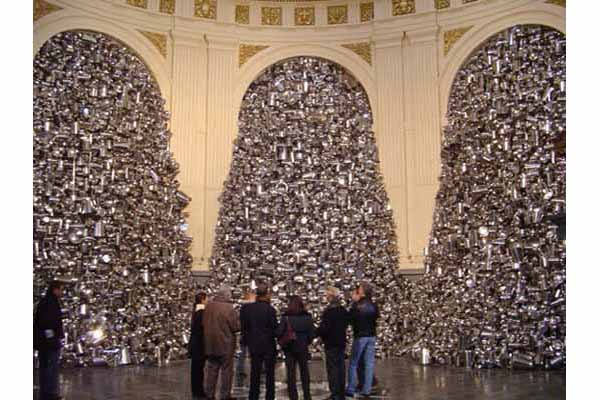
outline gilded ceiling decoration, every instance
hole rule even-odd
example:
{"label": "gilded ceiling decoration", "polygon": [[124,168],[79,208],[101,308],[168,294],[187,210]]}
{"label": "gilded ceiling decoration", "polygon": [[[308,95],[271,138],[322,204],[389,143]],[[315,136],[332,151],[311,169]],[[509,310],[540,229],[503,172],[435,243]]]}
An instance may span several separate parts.
{"label": "gilded ceiling decoration", "polygon": [[450,0],[435,0],[435,8],[439,10],[439,9],[443,9],[451,7],[450,6]]}
{"label": "gilded ceiling decoration", "polygon": [[175,10],[175,0],[160,0],[159,9],[160,12],[170,14],[174,14]]}
{"label": "gilded ceiling decoration", "polygon": [[146,9],[147,7],[147,0],[127,0],[127,4],[137,7]]}
{"label": "gilded ceiling decoration", "polygon": [[315,25],[315,7],[296,7],[295,10],[295,25]]}
{"label": "gilded ceiling decoration", "polygon": [[262,45],[256,45],[240,44],[239,49],[239,67],[246,63],[249,59],[259,52],[263,50],[268,48],[270,46]]}
{"label": "gilded ceiling decoration", "polygon": [[374,19],[374,3],[372,2],[367,2],[365,3],[360,3],[360,21],[362,22],[366,22],[370,21]]}
{"label": "gilded ceiling decoration", "polygon": [[261,7],[261,17],[262,25],[282,25],[282,7]]}
{"label": "gilded ceiling decoration", "polygon": [[153,32],[139,30],[139,32],[147,38],[157,49],[165,59],[167,55],[167,35]]}
{"label": "gilded ceiling decoration", "polygon": [[236,5],[235,13],[235,17],[236,23],[241,24],[249,24],[250,14],[250,6],[248,5]]}
{"label": "gilded ceiling decoration", "polygon": [[395,16],[408,14],[415,13],[415,0],[392,0],[392,15]]}
{"label": "gilded ceiling decoration", "polygon": [[194,11],[194,16],[198,17],[210,19],[216,19],[217,9],[217,0],[195,0]]}
{"label": "gilded ceiling decoration", "polygon": [[63,8],[42,0],[35,0],[33,6],[33,20],[34,22],[47,15],[53,12],[59,11]]}
{"label": "gilded ceiling decoration", "polygon": [[328,24],[332,25],[335,24],[343,24],[348,22],[348,10],[347,5],[341,5],[337,6],[327,6],[327,16]]}
{"label": "gilded ceiling decoration", "polygon": [[446,31],[444,33],[444,55],[447,55],[456,42],[469,30],[474,26],[469,26]]}
{"label": "gilded ceiling decoration", "polygon": [[370,65],[372,65],[371,50],[371,46],[369,42],[360,42],[362,43],[342,44],[341,46],[348,49],[352,51],[358,55]]}

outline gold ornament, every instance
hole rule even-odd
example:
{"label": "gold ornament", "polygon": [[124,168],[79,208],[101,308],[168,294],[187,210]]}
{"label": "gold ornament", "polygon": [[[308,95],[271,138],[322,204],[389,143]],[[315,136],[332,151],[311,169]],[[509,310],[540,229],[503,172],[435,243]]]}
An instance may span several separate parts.
{"label": "gold ornament", "polygon": [[435,8],[439,10],[439,9],[443,9],[451,7],[450,6],[450,0],[435,0]]}
{"label": "gold ornament", "polygon": [[559,6],[566,8],[566,0],[546,0],[545,4],[546,3],[551,4]]}
{"label": "gold ornament", "polygon": [[34,22],[47,15],[53,12],[57,11],[62,10],[62,7],[57,6],[47,2],[43,0],[35,0],[33,5],[34,7],[33,20]]}
{"label": "gold ornament", "polygon": [[360,3],[360,18],[361,22],[366,22],[370,21],[374,19],[374,3],[372,2],[368,2],[366,3]]}
{"label": "gold ornament", "polygon": [[270,46],[262,45],[256,45],[240,44],[239,49],[239,67],[246,63],[250,58],[259,52],[263,50],[268,48]]}
{"label": "gold ornament", "polygon": [[314,7],[300,7],[295,9],[295,25],[315,25],[315,11]]}
{"label": "gold ornament", "polygon": [[469,30],[474,26],[469,26],[467,27],[459,28],[444,32],[444,55],[447,55],[456,42]]}
{"label": "gold ornament", "polygon": [[235,17],[236,23],[241,24],[249,24],[249,20],[250,8],[248,5],[236,5],[235,13]]}
{"label": "gold ornament", "polygon": [[371,46],[369,42],[362,42],[360,43],[342,44],[341,46],[348,49],[352,51],[358,55],[370,65],[372,65],[371,50]]}
{"label": "gold ornament", "polygon": [[261,14],[262,20],[261,18],[262,25],[282,25],[282,7],[262,7],[261,10],[262,16]]}
{"label": "gold ornament", "polygon": [[195,0],[194,16],[198,17],[210,19],[216,19],[217,8],[217,4],[216,0]]}
{"label": "gold ornament", "polygon": [[175,0],[160,0],[159,10],[160,12],[170,14],[174,14],[175,10]]}
{"label": "gold ornament", "polygon": [[139,32],[147,38],[158,50],[165,59],[167,55],[167,36],[164,34],[140,30]]}
{"label": "gold ornament", "polygon": [[342,5],[338,6],[327,6],[328,20],[328,24],[343,24],[348,22],[348,12],[347,5]]}
{"label": "gold ornament", "polygon": [[408,14],[415,13],[415,0],[392,0],[392,15],[395,16]]}
{"label": "gold ornament", "polygon": [[146,9],[147,7],[147,0],[127,0],[127,4],[137,7]]}

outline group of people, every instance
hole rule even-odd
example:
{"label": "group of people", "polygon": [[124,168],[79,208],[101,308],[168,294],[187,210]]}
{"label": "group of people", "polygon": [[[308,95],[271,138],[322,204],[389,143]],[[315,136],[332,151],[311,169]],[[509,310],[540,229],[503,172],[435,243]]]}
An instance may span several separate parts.
{"label": "group of people", "polygon": [[[273,400],[275,396],[275,366],[278,342],[284,353],[287,376],[287,389],[290,400],[298,400],[295,370],[299,369],[304,400],[310,400],[309,346],[318,336],[322,339],[325,349],[326,366],[331,400],[336,400],[354,397],[360,382],[360,395],[367,399],[371,392],[374,376],[376,332],[376,322],[379,316],[378,308],[372,300],[372,287],[367,283],[362,283],[351,293],[352,303],[348,311],[343,307],[338,288],[328,287],[325,293],[328,305],[322,314],[320,324],[316,327],[300,296],[290,296],[286,309],[278,321],[276,309],[270,304],[270,288],[264,283],[259,283],[254,293],[249,293],[243,301],[239,313],[233,306],[231,288],[222,286],[209,303],[207,293],[196,294],[191,326],[190,344],[192,396],[196,399],[215,399],[217,384],[220,378],[219,397],[223,400],[235,399],[231,396],[237,333],[241,331],[241,355],[237,366],[238,374],[242,374],[245,355],[250,354],[250,383],[249,400],[258,400],[260,394],[261,374],[265,374],[266,400]],[[354,332],[346,386],[345,354],[346,350],[346,332],[349,325]]]}
{"label": "group of people", "polygon": [[[192,394],[195,399],[215,399],[218,381],[221,400],[230,400],[233,381],[234,362],[237,340],[237,333],[241,331],[241,354],[237,368],[239,374],[243,374],[245,354],[250,355],[250,400],[258,400],[260,392],[261,374],[265,374],[266,400],[273,400],[275,396],[275,366],[278,342],[284,353],[287,373],[287,386],[290,399],[297,400],[296,370],[299,369],[304,400],[310,400],[309,347],[315,338],[320,337],[324,344],[328,381],[332,400],[354,397],[359,386],[362,397],[368,397],[371,391],[374,378],[376,327],[379,312],[372,300],[372,287],[367,283],[362,283],[351,293],[352,303],[348,311],[342,306],[339,289],[332,287],[327,288],[325,294],[328,305],[321,317],[320,325],[316,327],[300,296],[289,296],[287,308],[278,321],[276,309],[270,303],[270,289],[265,283],[259,283],[254,293],[248,293],[238,312],[233,306],[231,289],[226,286],[221,287],[209,302],[207,293],[196,294],[188,349],[191,360],[191,378]],[[38,350],[40,398],[44,400],[60,400],[59,391],[58,372],[61,346],[64,337],[60,299],[63,293],[63,283],[54,280],[49,286],[46,294],[37,305],[34,317],[34,349]],[[353,339],[347,385],[345,372],[346,332],[349,325],[353,327]]]}

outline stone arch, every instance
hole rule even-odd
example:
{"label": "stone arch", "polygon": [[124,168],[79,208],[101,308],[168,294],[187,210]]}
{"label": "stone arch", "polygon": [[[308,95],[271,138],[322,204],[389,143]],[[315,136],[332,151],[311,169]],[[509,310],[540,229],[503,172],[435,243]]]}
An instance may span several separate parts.
{"label": "stone arch", "polygon": [[530,24],[543,25],[557,30],[563,33],[566,31],[566,24],[563,9],[555,6],[549,6],[549,11],[526,11],[508,15],[486,24],[472,28],[459,41],[450,53],[450,57],[441,71],[440,78],[440,92],[441,98],[440,109],[442,120],[445,120],[451,87],[457,72],[470,55],[475,50],[490,37],[507,29],[513,26]]}
{"label": "stone arch", "polygon": [[109,19],[99,18],[94,18],[61,12],[47,15],[34,25],[34,32],[33,50],[34,56],[47,40],[61,32],[73,30],[86,30],[95,31],[112,37],[126,45],[140,57],[154,77],[167,104],[167,109],[170,109],[171,81],[166,61],[155,47],[139,32],[127,28]]}
{"label": "stone arch", "polygon": [[299,56],[312,56],[322,58],[337,63],[351,73],[363,87],[367,94],[373,115],[373,131],[377,132],[376,126],[378,121],[376,108],[376,87],[373,72],[366,62],[357,55],[349,50],[340,47],[311,44],[297,44],[268,48],[260,52],[249,60],[240,70],[236,82],[236,86],[234,94],[234,100],[236,105],[235,112],[236,120],[239,113],[241,104],[243,97],[251,83],[268,67],[282,60]]}

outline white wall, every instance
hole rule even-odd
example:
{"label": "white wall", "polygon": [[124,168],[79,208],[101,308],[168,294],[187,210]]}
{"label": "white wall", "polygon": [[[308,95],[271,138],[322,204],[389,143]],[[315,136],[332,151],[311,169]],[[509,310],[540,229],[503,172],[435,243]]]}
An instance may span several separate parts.
{"label": "white wall", "polygon": [[[34,24],[34,52],[55,33],[72,29],[90,29],[108,34],[124,42],[141,56],[153,72],[171,111],[172,149],[181,167],[180,181],[183,190],[193,198],[188,208],[190,232],[194,239],[192,251],[195,269],[206,269],[211,250],[219,205],[217,200],[228,172],[241,97],[252,80],[267,66],[281,59],[297,55],[313,55],[327,58],[340,64],[353,73],[366,89],[374,112],[376,135],[386,187],[392,204],[397,230],[401,269],[422,268],[422,251],[428,240],[437,185],[442,125],[452,79],[465,58],[486,38],[512,25],[528,23],[544,24],[565,32],[565,8],[539,0],[483,0],[463,6],[461,0],[452,0],[450,9],[435,12],[432,0],[416,0],[416,14],[392,17],[390,0],[375,0],[375,21],[359,24],[358,0],[336,1],[331,4],[348,4],[350,24],[326,26],[326,2],[306,3],[316,7],[317,25],[310,27],[293,27],[293,3],[273,3],[284,8],[284,27],[260,27],[259,9],[265,2],[219,0],[216,21],[193,18],[193,0],[177,0],[175,16],[158,13],[159,0],[149,0],[147,10],[126,5],[126,0],[48,0],[63,9],[39,18]],[[239,43],[266,45],[270,47],[258,53],[242,66],[238,66]],[[340,44],[371,42],[372,66]],[[474,26],[456,42],[446,56],[443,51],[445,30]],[[234,24],[234,10],[237,3],[251,4],[251,24],[247,26]],[[167,53],[164,57],[140,31],[163,33],[167,40]]]}

